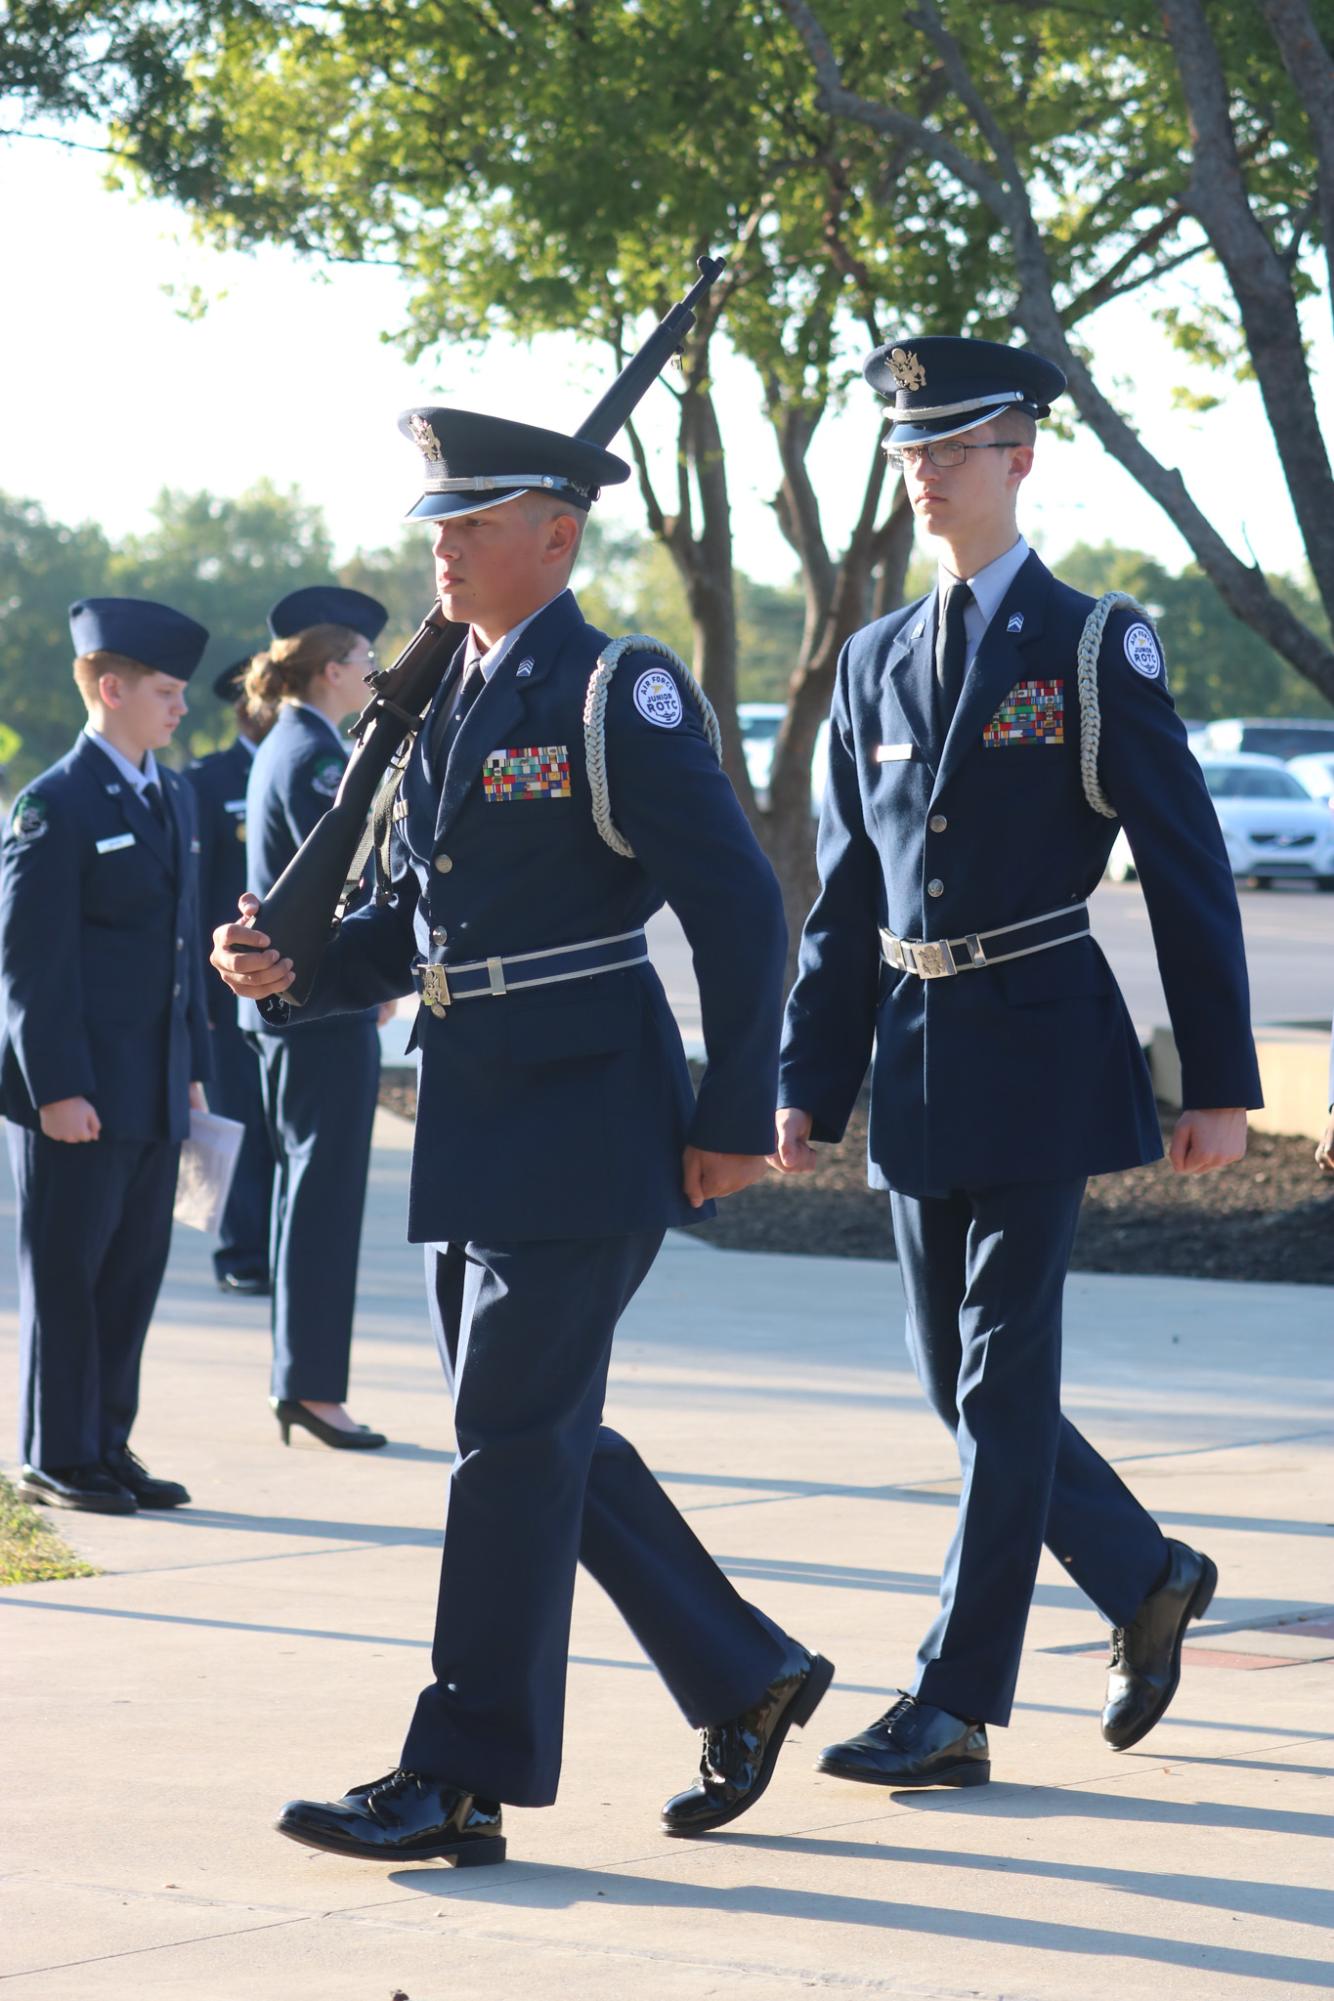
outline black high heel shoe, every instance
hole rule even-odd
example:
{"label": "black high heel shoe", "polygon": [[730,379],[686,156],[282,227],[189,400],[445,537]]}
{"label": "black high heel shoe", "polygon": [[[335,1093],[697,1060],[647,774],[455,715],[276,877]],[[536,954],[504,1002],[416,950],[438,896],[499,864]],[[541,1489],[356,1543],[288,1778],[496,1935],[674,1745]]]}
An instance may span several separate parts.
{"label": "black high heel shoe", "polygon": [[330,1424],[309,1410],[300,1401],[271,1399],[270,1404],[280,1428],[284,1445],[290,1445],[290,1433],[293,1426],[307,1430],[324,1444],[337,1450],[371,1450],[383,1447],[388,1443],[387,1436],[362,1425],[350,1432]]}

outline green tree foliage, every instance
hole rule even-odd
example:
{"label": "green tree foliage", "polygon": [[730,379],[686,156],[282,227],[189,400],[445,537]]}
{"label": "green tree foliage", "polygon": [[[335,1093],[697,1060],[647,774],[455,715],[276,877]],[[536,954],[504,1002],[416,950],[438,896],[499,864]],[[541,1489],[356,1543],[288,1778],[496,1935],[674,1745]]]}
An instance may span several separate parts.
{"label": "green tree foliage", "polygon": [[66,752],[85,715],[72,678],[67,606],[81,596],[122,595],[156,599],[198,618],[210,631],[210,645],[190,691],[190,714],[178,738],[182,751],[197,753],[231,739],[231,713],[215,701],[208,683],[225,665],[260,648],[266,641],[265,614],[275,599],[299,585],[332,576],[332,546],[319,510],[263,481],[235,499],[164,491],[157,500],[149,529],[113,545],[95,526],[72,527],[49,521],[37,503],[0,495],[0,719],[22,738],[5,780],[11,790]]}
{"label": "green tree foliage", "polygon": [[72,678],[67,608],[79,596],[106,593],[112,550],[103,532],[89,524],[73,527],[48,521],[38,503],[0,494],[0,721],[19,736],[19,747],[5,773],[5,788],[10,792],[67,750],[85,715]]}

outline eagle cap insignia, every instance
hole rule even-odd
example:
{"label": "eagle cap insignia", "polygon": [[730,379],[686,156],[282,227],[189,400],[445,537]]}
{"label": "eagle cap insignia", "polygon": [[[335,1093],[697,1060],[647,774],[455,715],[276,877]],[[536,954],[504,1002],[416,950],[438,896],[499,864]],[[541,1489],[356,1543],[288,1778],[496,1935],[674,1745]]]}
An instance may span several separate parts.
{"label": "eagle cap insignia", "polygon": [[927,380],[925,368],[916,355],[901,347],[894,347],[890,355],[890,370],[898,386],[909,391],[915,391],[925,388]]}
{"label": "eagle cap insignia", "polygon": [[441,444],[428,419],[419,413],[413,415],[409,421],[409,428],[413,438],[424,456],[430,461],[441,462],[444,456]]}

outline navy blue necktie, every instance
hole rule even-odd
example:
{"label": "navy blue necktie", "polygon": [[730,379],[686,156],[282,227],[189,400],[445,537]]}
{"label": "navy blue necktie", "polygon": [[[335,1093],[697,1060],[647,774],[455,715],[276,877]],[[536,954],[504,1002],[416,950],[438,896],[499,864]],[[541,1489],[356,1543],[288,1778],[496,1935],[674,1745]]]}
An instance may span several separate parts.
{"label": "navy blue necktie", "polygon": [[956,581],[947,591],[937,633],[935,659],[938,721],[942,737],[948,732],[961,694],[965,673],[967,644],[964,622],[965,609],[973,600],[973,594],[966,582]]}
{"label": "navy blue necktie", "polygon": [[479,664],[473,664],[463,675],[453,703],[443,702],[433,725],[429,747],[432,766],[441,767],[447,761],[448,751],[461,724],[486,682]]}

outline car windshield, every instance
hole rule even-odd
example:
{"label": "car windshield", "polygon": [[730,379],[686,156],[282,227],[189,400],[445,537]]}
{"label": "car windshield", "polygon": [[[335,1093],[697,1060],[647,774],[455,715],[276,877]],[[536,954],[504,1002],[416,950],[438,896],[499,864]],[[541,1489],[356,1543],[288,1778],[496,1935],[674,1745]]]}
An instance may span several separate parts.
{"label": "car windshield", "polygon": [[774,716],[749,716],[741,714],[738,719],[742,738],[749,742],[775,740],[778,734],[783,720],[782,714]]}
{"label": "car windshield", "polygon": [[1268,755],[1287,759],[1301,754],[1334,751],[1334,728],[1311,724],[1304,728],[1260,724],[1246,726],[1241,733],[1241,742],[1219,743],[1220,750],[1243,750],[1249,754]]}
{"label": "car windshield", "polygon": [[1205,783],[1212,797],[1218,799],[1256,798],[1309,800],[1309,796],[1294,775],[1282,769],[1239,765],[1204,766]]}

